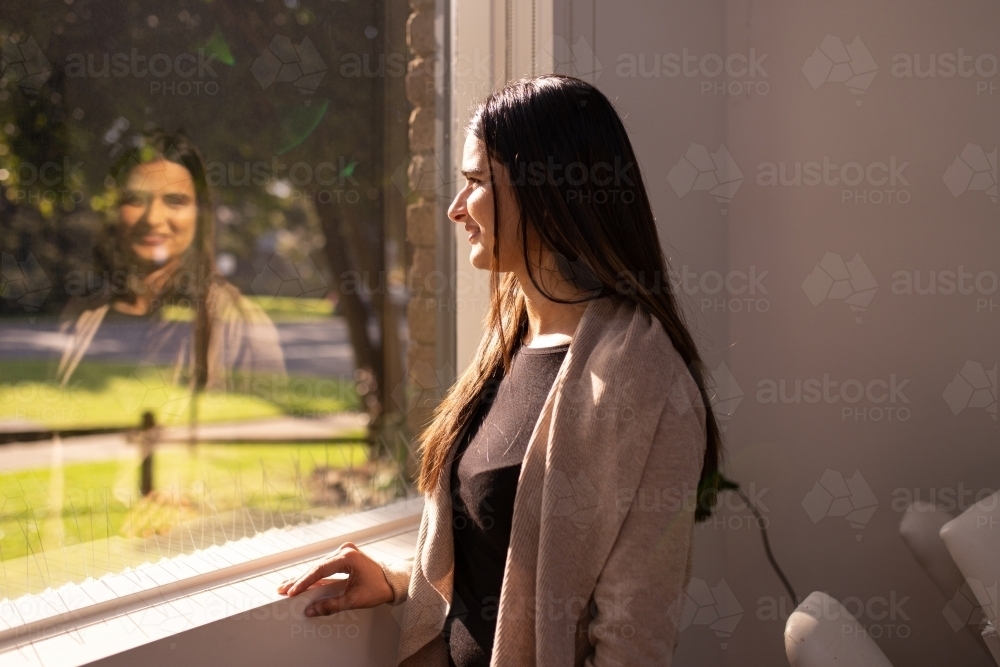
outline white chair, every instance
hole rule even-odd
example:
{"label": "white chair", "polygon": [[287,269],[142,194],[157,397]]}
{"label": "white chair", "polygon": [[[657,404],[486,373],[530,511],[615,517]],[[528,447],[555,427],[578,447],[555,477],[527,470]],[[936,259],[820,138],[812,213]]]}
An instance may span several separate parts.
{"label": "white chair", "polygon": [[987,621],[970,586],[966,582],[940,535],[942,527],[955,518],[952,514],[927,501],[916,501],[908,507],[901,522],[899,530],[902,539],[946,601],[942,614],[955,632],[964,627],[973,634],[977,641],[995,658],[993,649],[988,646],[984,628]]}
{"label": "white chair", "polygon": [[854,617],[837,600],[822,592],[812,592],[796,609],[787,620],[784,635],[786,654],[791,667],[893,667],[888,659]]}
{"label": "white chair", "polygon": [[1000,582],[1000,491],[975,504],[956,518],[946,523],[938,532],[968,586],[991,624],[981,633],[996,662],[1000,665],[1000,648],[996,633],[998,625],[998,586]]}
{"label": "white chair", "polygon": [[899,530],[901,538],[946,600],[950,600],[965,582],[961,572],[955,563],[940,535],[941,528],[955,517],[932,503],[925,501],[915,501],[908,507],[900,524]]}
{"label": "white chair", "polygon": [[945,524],[939,532],[953,559],[978,600],[987,618],[997,627],[998,585],[1000,578],[1000,491],[972,506],[958,517]]}
{"label": "white chair", "polygon": [[982,637],[995,662],[1000,666],[1000,637],[994,624],[991,621],[982,632]]}

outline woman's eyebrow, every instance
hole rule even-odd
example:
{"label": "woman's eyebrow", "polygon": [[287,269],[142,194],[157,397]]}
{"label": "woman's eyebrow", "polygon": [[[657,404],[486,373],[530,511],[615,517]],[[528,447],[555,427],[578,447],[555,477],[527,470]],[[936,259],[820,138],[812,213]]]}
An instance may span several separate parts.
{"label": "woman's eyebrow", "polygon": [[462,175],[467,178],[471,176],[476,177],[482,176],[484,172],[477,168],[472,168],[468,169],[463,169],[461,172]]}
{"label": "woman's eyebrow", "polygon": [[157,194],[164,197],[175,197],[192,198],[191,194],[182,190],[173,190],[165,188],[155,191],[143,188],[123,188],[122,193],[127,196],[143,196],[148,197]]}

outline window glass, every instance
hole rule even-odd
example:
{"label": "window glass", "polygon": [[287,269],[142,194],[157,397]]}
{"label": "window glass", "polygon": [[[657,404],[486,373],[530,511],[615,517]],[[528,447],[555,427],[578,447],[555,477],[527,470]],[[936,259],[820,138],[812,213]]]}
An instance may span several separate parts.
{"label": "window glass", "polygon": [[158,1],[116,3],[64,0],[56,3],[6,2],[0,21],[3,38],[0,83],[0,529],[0,598],[13,597],[279,526],[382,504],[408,492],[394,449],[407,435],[384,430],[397,406],[408,340],[405,217],[411,105],[406,96],[408,3],[350,0]]}

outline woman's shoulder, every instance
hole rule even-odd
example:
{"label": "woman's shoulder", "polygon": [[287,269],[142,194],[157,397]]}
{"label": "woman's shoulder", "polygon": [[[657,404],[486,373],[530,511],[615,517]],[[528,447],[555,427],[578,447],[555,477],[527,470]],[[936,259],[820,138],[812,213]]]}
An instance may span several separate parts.
{"label": "woman's shoulder", "polygon": [[237,287],[220,277],[214,279],[209,287],[208,294],[209,311],[214,319],[226,322],[238,322],[250,324],[273,324],[263,309],[246,296]]}
{"label": "woman's shoulder", "polygon": [[608,298],[590,320],[581,335],[591,340],[582,340],[578,352],[585,354],[584,364],[589,372],[582,375],[589,383],[598,378],[605,387],[610,383],[617,384],[623,391],[627,387],[641,387],[645,395],[656,394],[666,396],[669,404],[676,411],[686,413],[692,408],[698,409],[702,404],[700,391],[691,371],[661,322],[640,305],[625,298]]}
{"label": "woman's shoulder", "polygon": [[65,304],[59,316],[60,328],[64,330],[77,323],[102,315],[110,307],[110,299],[103,295],[92,294],[90,295],[72,296]]}
{"label": "woman's shoulder", "polygon": [[589,348],[590,361],[602,364],[623,364],[629,366],[631,372],[663,375],[664,369],[686,369],[683,359],[659,319],[651,314],[641,305],[625,297],[607,296],[600,299],[594,305],[595,309],[581,326],[580,337],[585,338],[583,346]]}

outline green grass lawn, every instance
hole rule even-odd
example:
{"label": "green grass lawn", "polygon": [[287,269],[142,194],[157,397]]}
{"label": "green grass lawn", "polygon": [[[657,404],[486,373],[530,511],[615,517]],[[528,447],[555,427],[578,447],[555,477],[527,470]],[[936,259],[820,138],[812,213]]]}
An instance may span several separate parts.
{"label": "green grass lawn", "polygon": [[[161,446],[154,456],[154,493],[142,498],[139,492],[139,451],[129,458],[0,473],[0,599],[122,569],[149,558],[150,544],[171,554],[190,548],[194,541],[178,545],[177,536],[199,525],[203,536],[219,527],[227,540],[289,521],[344,511],[353,501],[345,495],[344,488],[364,484],[385,486],[390,476],[377,471],[385,464],[370,462],[367,445],[278,444]],[[152,411],[161,426],[188,424],[193,406],[190,392],[179,385],[168,368],[87,361],[80,365],[66,389],[55,385],[52,362],[33,360],[0,361],[0,421],[16,421],[51,429],[137,426],[144,411]],[[293,376],[287,378],[258,376],[236,385],[242,391],[206,392],[197,399],[197,418],[200,423],[237,422],[283,416],[321,417],[358,408],[359,401],[353,380]],[[331,304],[325,300],[255,299],[277,321],[330,318]],[[379,491],[369,497],[388,498],[392,491]],[[362,429],[340,435],[365,437]]]}
{"label": "green grass lawn", "polygon": [[[256,529],[283,524],[281,518],[295,516],[324,505],[324,480],[329,471],[369,470],[367,446],[361,445],[266,445],[174,445],[158,450],[154,458],[154,493],[143,499],[138,493],[139,473],[138,447],[135,459],[68,465],[63,467],[0,473],[0,562],[34,557],[36,564],[45,562],[44,555],[80,545],[118,538],[135,541],[169,534],[178,527],[240,512],[250,516],[263,517]],[[78,558],[87,556],[85,550],[75,552]],[[24,573],[35,577],[33,568]]]}
{"label": "green grass lawn", "polygon": [[[334,310],[333,302],[326,299],[309,299],[300,297],[282,296],[251,296],[244,295],[245,299],[258,307],[275,323],[302,322],[315,322],[329,319],[334,316]],[[180,306],[165,306],[164,311],[164,319],[181,322],[190,322],[194,320],[194,311]]]}
{"label": "green grass lawn", "polygon": [[[75,428],[132,426],[138,424],[143,411],[151,410],[162,425],[187,423],[191,407],[190,392],[173,381],[172,369],[149,366],[120,365],[91,362],[82,363],[65,389],[60,388],[51,378],[52,370],[47,362],[33,360],[0,362],[0,420],[28,421],[50,428]],[[246,392],[205,392],[198,401],[198,421],[203,422],[237,421],[287,415],[306,417],[320,417],[356,408],[359,403],[353,380],[299,376],[272,378],[260,376],[245,384]]]}
{"label": "green grass lawn", "polygon": [[[310,322],[329,319],[335,315],[335,309],[333,302],[327,299],[319,298],[286,297],[278,296],[255,296],[245,295],[244,298],[261,308],[268,317],[275,323]],[[193,321],[193,311],[189,308],[175,306],[167,306],[164,310],[164,317],[169,320],[180,321]]]}
{"label": "green grass lawn", "polygon": [[305,322],[328,319],[334,315],[334,304],[328,299],[270,296],[247,296],[249,300],[262,308],[274,323]]}
{"label": "green grass lawn", "polygon": [[[137,424],[144,410],[153,411],[159,423],[167,425],[187,422],[191,408],[190,393],[173,376],[173,368],[85,360],[75,371],[68,387],[61,389],[54,381],[56,360],[0,360],[0,421],[24,421],[50,428],[78,428],[131,426]],[[239,377],[241,390],[203,394],[198,403],[198,420],[202,422],[236,421],[285,415],[315,417],[358,408],[359,402],[353,380],[302,376],[283,378],[258,376],[244,385]],[[333,316],[333,305],[329,300],[282,297],[247,297],[276,322],[300,322],[330,320]],[[164,314],[167,319],[191,320],[191,311],[172,307]]]}

